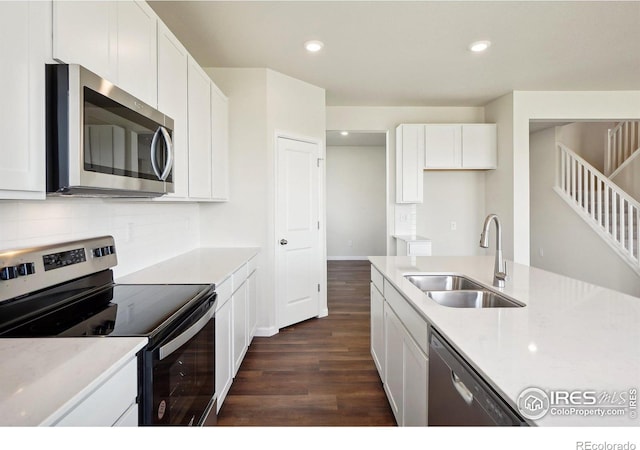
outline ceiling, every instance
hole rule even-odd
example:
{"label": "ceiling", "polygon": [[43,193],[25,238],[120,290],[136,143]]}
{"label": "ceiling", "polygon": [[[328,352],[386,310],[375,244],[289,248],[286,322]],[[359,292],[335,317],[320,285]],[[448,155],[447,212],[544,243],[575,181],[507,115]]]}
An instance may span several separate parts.
{"label": "ceiling", "polygon": [[374,132],[352,131],[348,131],[348,135],[341,135],[342,131],[334,130],[328,130],[326,133],[326,146],[347,146],[351,147],[355,146],[378,147],[386,147],[386,140],[387,136],[386,132]]}
{"label": "ceiling", "polygon": [[[480,106],[513,90],[640,90],[640,1],[276,1],[163,1],[148,2],[203,67],[266,67],[326,89],[327,106]],[[468,50],[469,43],[478,40],[489,40],[493,43],[485,54],[474,54]],[[302,46],[309,39],[320,39],[325,45],[321,53],[309,54]]]}

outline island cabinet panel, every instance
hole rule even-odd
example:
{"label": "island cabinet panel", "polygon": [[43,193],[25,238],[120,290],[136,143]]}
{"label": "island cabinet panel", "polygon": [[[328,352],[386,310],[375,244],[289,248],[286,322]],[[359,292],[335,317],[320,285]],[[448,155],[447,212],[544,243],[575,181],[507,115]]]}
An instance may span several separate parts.
{"label": "island cabinet panel", "polygon": [[[428,323],[376,269],[372,266],[371,275],[371,353],[381,378],[383,386],[398,425],[403,426],[427,426],[428,394],[427,386],[428,368],[428,355],[427,351]],[[378,290],[378,285],[383,287],[383,294]]]}

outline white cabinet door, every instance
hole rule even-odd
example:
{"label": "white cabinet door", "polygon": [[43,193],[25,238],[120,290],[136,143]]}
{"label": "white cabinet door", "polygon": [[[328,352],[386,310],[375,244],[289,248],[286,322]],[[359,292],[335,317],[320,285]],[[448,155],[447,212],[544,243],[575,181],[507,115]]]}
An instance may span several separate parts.
{"label": "white cabinet door", "polygon": [[53,57],[62,63],[79,64],[118,85],[118,78],[118,8],[117,1],[61,1],[55,0],[53,4]]}
{"label": "white cabinet door", "polygon": [[429,124],[425,126],[425,163],[424,167],[430,169],[443,169],[460,168],[462,160],[461,125],[435,125]]}
{"label": "white cabinet door", "polygon": [[[72,407],[71,411],[56,423],[55,426],[112,426],[118,424],[119,420],[130,410],[131,406],[136,404],[136,398],[138,393],[137,382],[138,376],[137,359],[133,358],[119,369],[106,381],[76,405]],[[130,423],[129,419],[124,421]]]}
{"label": "white cabinet door", "polygon": [[423,203],[423,180],[425,133],[425,126],[418,124],[402,124],[396,128],[396,203]]}
{"label": "white cabinet door", "polygon": [[497,129],[496,124],[464,124],[462,127],[462,147],[463,151],[462,162],[462,167],[466,169],[493,169],[497,168]]}
{"label": "white cabinet door", "polygon": [[402,324],[391,308],[387,307],[384,310],[384,329],[385,353],[384,388],[391,407],[398,425],[403,425],[403,414],[404,372],[403,353],[404,341],[403,336],[404,332]]}
{"label": "white cabinet door", "polygon": [[384,380],[384,367],[385,363],[384,354],[385,356],[384,347],[384,299],[382,295],[378,290],[373,283],[371,283],[370,292],[371,312],[370,310],[371,320],[371,354],[377,369],[382,380]]}
{"label": "white cabinet door", "polygon": [[212,81],[211,84],[211,100],[212,124],[212,199],[224,201],[229,200],[228,159],[228,99]]}
{"label": "white cabinet door", "polygon": [[[118,1],[117,37],[118,73],[117,85],[121,88],[153,107],[157,107],[157,36],[156,27],[157,17],[151,8],[144,1]],[[82,40],[77,35],[76,40]]]}
{"label": "white cabinet door", "polygon": [[0,2],[0,54],[3,64],[0,74],[0,134],[3,138],[0,142],[0,199],[37,198],[45,198],[45,89],[44,70],[47,54],[50,14],[47,2]]}
{"label": "white cabinet door", "polygon": [[427,426],[428,387],[427,383],[428,371],[428,361],[427,357],[408,334],[404,332],[403,341],[403,369],[404,373],[403,394],[403,426]]}
{"label": "white cabinet door", "polygon": [[246,353],[248,345],[247,338],[247,283],[245,280],[237,289],[232,296],[233,336],[233,350],[234,364],[233,371],[234,377],[239,368]]}
{"label": "white cabinet door", "polygon": [[174,168],[173,173],[174,193],[166,196],[172,198],[188,198],[189,180],[188,116],[187,92],[188,52],[164,24],[158,20],[158,109],[174,120],[173,142],[174,146]]}
{"label": "white cabinet door", "polygon": [[189,151],[189,197],[196,199],[210,199],[212,194],[211,153],[211,140],[212,136],[211,129],[212,124],[211,117],[211,80],[194,59],[189,56],[188,69],[188,129]]}
{"label": "white cabinet door", "polygon": [[[216,363],[215,372],[215,382],[217,397],[217,413],[220,409],[232,384],[234,372],[233,344],[232,300],[228,297],[226,298],[218,298],[218,301],[223,303],[216,312],[215,321],[216,328],[215,339],[215,359]],[[230,279],[226,281],[230,284]]]}
{"label": "white cabinet door", "polygon": [[249,276],[247,282],[247,286],[248,312],[247,316],[248,320],[248,339],[247,343],[250,345],[255,334],[257,326],[257,272],[253,271]]}

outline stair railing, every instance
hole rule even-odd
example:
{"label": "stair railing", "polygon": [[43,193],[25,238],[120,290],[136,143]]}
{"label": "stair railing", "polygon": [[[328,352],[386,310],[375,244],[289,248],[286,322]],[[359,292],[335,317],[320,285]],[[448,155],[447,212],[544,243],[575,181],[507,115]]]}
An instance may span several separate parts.
{"label": "stair railing", "polygon": [[607,137],[605,161],[605,175],[610,177],[617,168],[621,166],[634,152],[640,149],[640,121],[625,121],[619,123],[616,127],[608,130]]}
{"label": "stair railing", "polygon": [[557,165],[556,192],[615,250],[619,253],[636,272],[640,273],[640,204],[604,175],[573,151],[561,143],[557,143],[558,154]]}

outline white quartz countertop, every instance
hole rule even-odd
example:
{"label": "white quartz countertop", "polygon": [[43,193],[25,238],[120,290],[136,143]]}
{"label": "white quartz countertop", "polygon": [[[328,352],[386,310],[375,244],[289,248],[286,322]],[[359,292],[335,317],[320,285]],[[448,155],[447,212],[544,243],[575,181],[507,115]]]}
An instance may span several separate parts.
{"label": "white quartz countertop", "polygon": [[259,253],[260,248],[208,248],[204,247],[195,249],[120,278],[116,279],[116,283],[125,284],[218,284],[227,278],[236,270],[250,259]]}
{"label": "white quartz countertop", "polygon": [[[370,257],[370,261],[403,295],[459,352],[517,412],[517,399],[524,388],[535,387],[548,391],[595,391],[600,408],[605,412],[624,395],[628,406],[631,393],[640,388],[640,299],[601,287],[534,268],[508,262],[509,278],[502,292],[526,305],[520,308],[463,309],[441,306],[432,300],[405,278],[404,274],[433,273],[464,275],[492,287],[494,256],[462,257],[382,257]],[[566,415],[548,413],[530,424],[546,426],[640,426],[637,409],[630,408],[622,416],[581,416],[574,413]],[[618,394],[613,401],[601,402],[601,396]]]}
{"label": "white quartz countertop", "polygon": [[135,356],[138,351],[146,345],[148,339],[139,337],[134,338],[116,337],[112,338],[96,337],[79,338],[22,338],[16,339],[6,338],[0,339],[0,426],[45,426],[54,424],[77,404]]}

